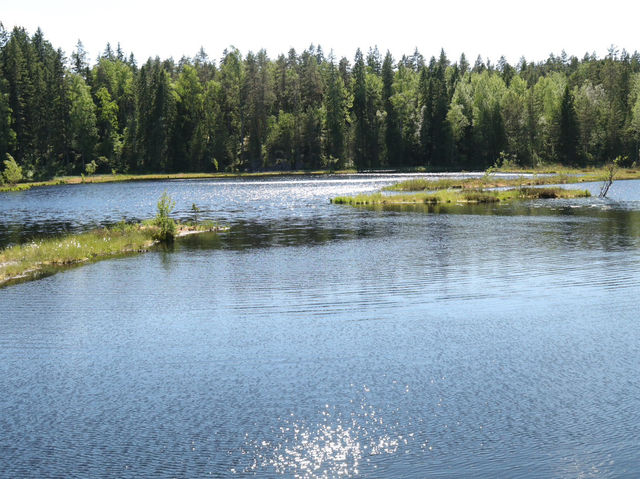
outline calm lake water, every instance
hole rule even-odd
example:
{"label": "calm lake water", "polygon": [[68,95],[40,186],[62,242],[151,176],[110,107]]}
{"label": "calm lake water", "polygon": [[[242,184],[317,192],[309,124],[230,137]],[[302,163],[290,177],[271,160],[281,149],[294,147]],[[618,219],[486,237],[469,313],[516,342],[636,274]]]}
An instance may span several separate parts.
{"label": "calm lake water", "polygon": [[0,195],[0,246],[39,236],[154,215],[156,201],[165,189],[177,202],[177,216],[187,219],[193,202],[203,209],[202,217],[218,220],[232,227],[228,233],[193,236],[178,241],[173,249],[98,262],[41,279],[0,289],[0,477],[273,477],[429,477],[634,478],[640,476],[640,181],[615,182],[606,201],[595,198],[470,207],[362,209],[328,204],[331,196],[372,191],[398,180],[397,176],[375,176],[155,182],[51,187]]}

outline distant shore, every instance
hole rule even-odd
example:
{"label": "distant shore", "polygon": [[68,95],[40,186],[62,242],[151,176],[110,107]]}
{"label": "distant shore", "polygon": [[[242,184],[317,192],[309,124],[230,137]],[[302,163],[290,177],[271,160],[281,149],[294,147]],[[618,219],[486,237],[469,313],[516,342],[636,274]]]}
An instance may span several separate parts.
{"label": "distant shore", "polygon": [[[265,178],[272,177],[313,175],[311,176],[384,173],[389,174],[411,173],[424,174],[435,174],[444,172],[427,171],[423,168],[396,170],[375,170],[359,171],[351,169],[343,170],[313,170],[246,172],[185,173],[113,174],[100,174],[89,176],[69,176],[57,177],[47,181],[25,182],[14,185],[0,185],[0,191],[21,191],[36,187],[101,183],[125,182],[206,179],[252,178]],[[533,169],[521,168],[493,168],[484,173],[490,176],[495,173],[527,176],[546,175],[551,177],[537,177],[531,184],[542,184],[575,183],[600,181],[604,173],[604,168],[568,168],[557,165],[550,165]],[[616,180],[635,179],[640,179],[640,169],[630,168],[621,168],[616,175]],[[451,173],[483,173],[477,172],[456,171]]]}
{"label": "distant shore", "polygon": [[333,174],[356,174],[357,170],[319,170],[307,171],[301,170],[299,171],[277,171],[233,173],[229,172],[203,173],[160,173],[138,174],[99,174],[88,176],[70,176],[56,177],[48,181],[25,182],[14,185],[0,185],[0,191],[21,191],[36,187],[101,183],[124,182],[147,181],[183,180],[196,179],[217,179],[240,178],[254,178],[288,176],[293,176],[312,175],[317,176]]}

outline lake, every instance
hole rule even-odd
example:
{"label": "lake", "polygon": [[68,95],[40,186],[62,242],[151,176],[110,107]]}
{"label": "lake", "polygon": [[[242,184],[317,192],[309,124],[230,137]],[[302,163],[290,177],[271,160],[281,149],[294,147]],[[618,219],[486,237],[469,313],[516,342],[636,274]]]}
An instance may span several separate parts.
{"label": "lake", "polygon": [[[35,237],[154,216],[157,200],[165,189],[177,202],[176,217],[188,219],[193,202],[202,209],[201,217],[230,225],[228,233],[196,235],[179,240],[171,250],[161,249],[142,255],[116,258],[60,272],[49,277],[0,289],[0,477],[273,477],[511,477],[538,478],[639,477],[638,439],[640,435],[640,181],[615,182],[607,199],[545,200],[508,205],[491,205],[362,209],[328,203],[332,196],[370,192],[404,178],[403,174],[121,183],[49,187],[0,195],[0,246],[26,241]],[[599,184],[586,184],[597,195]]]}

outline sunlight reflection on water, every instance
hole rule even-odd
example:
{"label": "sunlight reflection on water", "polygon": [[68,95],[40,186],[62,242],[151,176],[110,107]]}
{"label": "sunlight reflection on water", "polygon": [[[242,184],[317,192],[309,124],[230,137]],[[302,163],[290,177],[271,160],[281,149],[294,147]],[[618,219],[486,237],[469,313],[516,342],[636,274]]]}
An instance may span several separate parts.
{"label": "sunlight reflection on water", "polygon": [[247,436],[243,452],[253,457],[253,463],[242,472],[253,473],[269,471],[301,478],[317,477],[324,478],[358,475],[363,464],[369,465],[374,456],[397,453],[403,445],[407,445],[411,437],[407,438],[398,429],[398,423],[383,417],[385,412],[368,403],[366,395],[370,390],[367,386],[363,386],[356,402],[355,409],[344,413],[334,405],[326,404],[324,408],[318,411],[315,422],[308,418],[298,418],[292,412],[290,417],[278,418],[280,425],[271,431],[269,440],[253,439]]}

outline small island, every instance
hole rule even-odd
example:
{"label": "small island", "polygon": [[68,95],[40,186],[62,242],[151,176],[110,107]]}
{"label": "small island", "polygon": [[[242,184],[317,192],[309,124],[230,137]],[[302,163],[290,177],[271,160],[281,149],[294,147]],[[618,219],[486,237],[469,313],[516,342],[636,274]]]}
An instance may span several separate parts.
{"label": "small island", "polygon": [[[348,204],[354,206],[387,205],[428,204],[472,204],[505,202],[521,200],[549,199],[558,198],[566,199],[587,197],[592,196],[588,190],[568,189],[556,185],[559,184],[580,182],[582,178],[578,176],[558,175],[538,176],[530,177],[520,176],[513,178],[495,178],[489,172],[479,178],[439,179],[430,179],[424,178],[412,179],[386,187],[382,191],[370,194],[337,197],[330,199],[333,204]],[[408,193],[401,193],[385,194],[385,191]]]}

